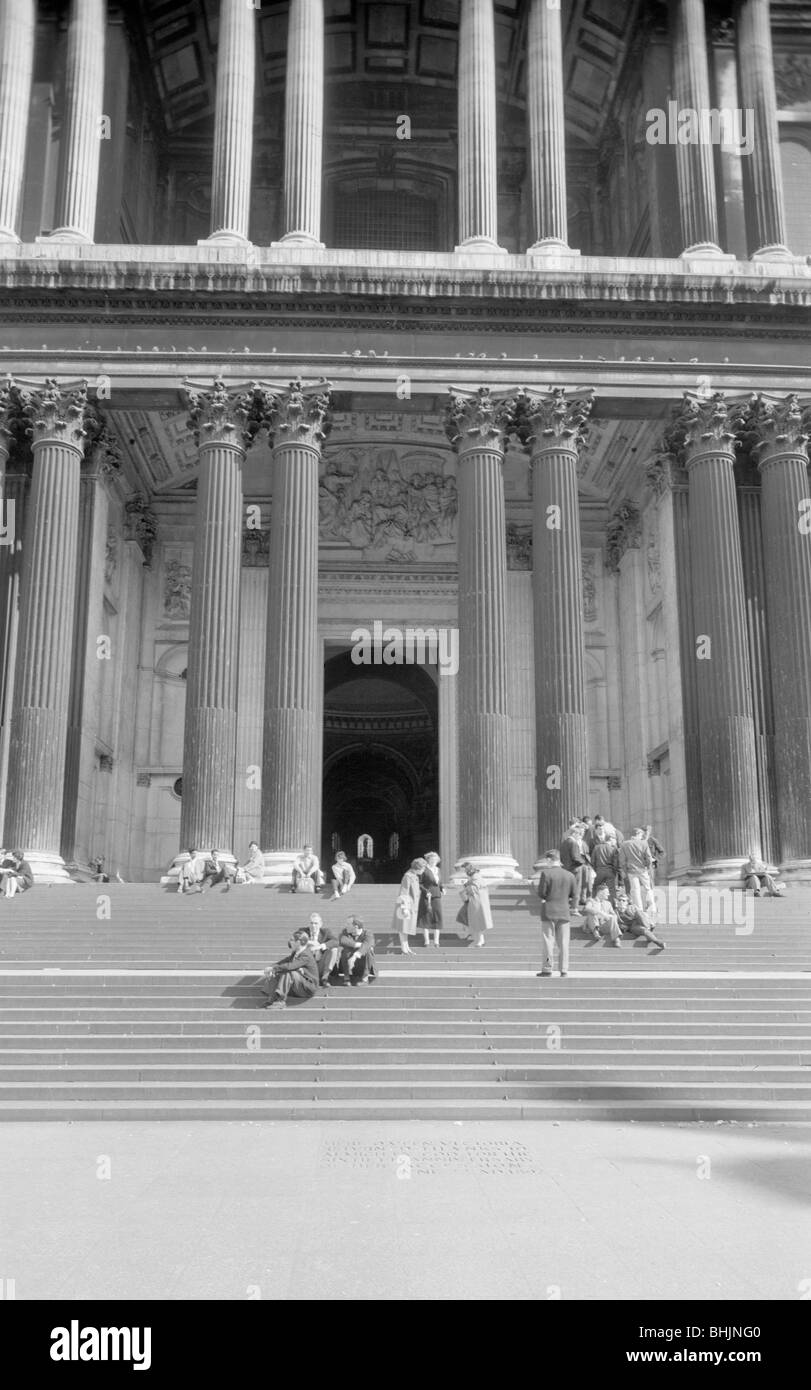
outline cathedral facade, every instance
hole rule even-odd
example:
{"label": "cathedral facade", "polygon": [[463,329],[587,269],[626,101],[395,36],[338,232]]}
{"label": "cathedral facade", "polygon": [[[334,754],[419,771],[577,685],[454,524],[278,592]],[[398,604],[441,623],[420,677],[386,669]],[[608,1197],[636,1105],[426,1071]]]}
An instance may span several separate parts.
{"label": "cathedral facade", "polygon": [[183,0],[122,6],[100,0],[0,0],[0,721],[0,822],[4,846],[22,848],[40,882],[66,882],[98,859],[128,880],[155,879],[190,845],[243,857],[258,840],[272,883],[307,843],[326,861],[340,847],[378,880],[396,880],[411,856],[436,847],[446,868],[473,857],[493,881],[525,878],[574,816],[599,812],[621,828],[650,824],[665,847],[668,877],[735,878],[750,852],[811,880],[811,18],[797,1],[406,0]]}

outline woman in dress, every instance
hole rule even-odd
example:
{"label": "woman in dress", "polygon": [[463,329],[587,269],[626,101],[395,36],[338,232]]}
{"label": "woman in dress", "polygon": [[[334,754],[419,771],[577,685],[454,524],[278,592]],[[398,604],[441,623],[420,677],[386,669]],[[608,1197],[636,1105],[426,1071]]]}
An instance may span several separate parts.
{"label": "woman in dress", "polygon": [[467,906],[467,933],[469,938],[476,936],[475,946],[483,947],[485,943],[485,931],[492,929],[493,925],[488,891],[481,879],[480,870],[469,862],[462,866],[467,876],[461,890],[462,897]]}
{"label": "woman in dress", "polygon": [[442,926],[441,898],[445,891],[441,881],[439,870],[440,861],[437,852],[429,852],[424,856],[425,866],[420,876],[421,891],[418,918],[418,924],[423,931],[425,947],[430,945],[429,935],[433,930],[433,945],[438,948],[440,944],[440,933]]}
{"label": "woman in dress", "polygon": [[417,925],[421,895],[420,879],[427,862],[421,858],[415,858],[402,878],[393,915],[392,930],[398,934],[402,954],[412,954],[407,938],[415,934]]}

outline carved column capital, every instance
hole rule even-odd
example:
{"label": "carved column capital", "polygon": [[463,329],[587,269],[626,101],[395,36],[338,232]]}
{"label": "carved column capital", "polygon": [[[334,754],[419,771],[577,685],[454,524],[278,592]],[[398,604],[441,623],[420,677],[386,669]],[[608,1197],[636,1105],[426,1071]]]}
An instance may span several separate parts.
{"label": "carved column capital", "polygon": [[761,472],[780,457],[791,456],[808,460],[808,442],[811,431],[811,404],[801,402],[798,396],[792,393],[786,396],[774,396],[766,394],[753,395],[742,414],[742,432],[752,455],[756,459]]}
{"label": "carved column capital", "polygon": [[642,517],[638,505],[631,500],[626,498],[618,505],[609,522],[607,530],[607,570],[615,574],[619,572],[620,561],[629,549],[640,549],[642,538]]}
{"label": "carved column capital", "polygon": [[229,389],[222,378],[216,378],[210,387],[188,381],[184,385],[189,411],[188,426],[193,432],[197,447],[224,445],[248,450],[263,421],[263,415],[261,394],[258,387],[253,386],[246,391]]}
{"label": "carved column capital", "polygon": [[515,420],[518,437],[533,455],[545,450],[566,449],[577,454],[587,441],[590,415],[594,404],[594,392],[568,392],[563,388],[551,386],[546,393],[540,394],[528,389],[518,390],[515,403]]}
{"label": "carved column capital", "polygon": [[697,458],[711,454],[726,454],[733,458],[740,432],[742,408],[741,401],[730,401],[720,392],[704,395],[686,391],[682,400],[674,410],[671,422],[665,432],[664,448],[688,469]]}
{"label": "carved column capital", "polygon": [[16,463],[23,452],[30,452],[30,436],[31,432],[22,392],[11,376],[7,376],[5,380],[0,386],[0,461],[13,457]]}
{"label": "carved column capital", "polygon": [[94,412],[88,401],[86,381],[60,386],[55,379],[46,378],[42,386],[29,387],[26,383],[21,389],[21,399],[25,413],[30,423],[33,445],[50,444],[72,448],[82,456],[88,431],[86,425],[92,429],[95,417]]}
{"label": "carved column capital", "polygon": [[157,518],[144,495],[137,494],[125,502],[125,538],[137,543],[142,552],[144,568],[151,568],[153,550],[158,528]]}
{"label": "carved column capital", "polygon": [[506,446],[506,441],[514,421],[514,398],[503,396],[494,396],[488,387],[481,387],[471,391],[450,387],[450,399],[445,408],[444,425],[447,437],[459,454],[475,448],[493,449],[503,452]]}
{"label": "carved column capital", "polygon": [[298,378],[282,390],[271,386],[260,385],[263,417],[274,445],[291,444],[319,448],[329,435],[332,422],[331,412],[332,402],[330,383],[323,379],[313,384],[305,384]]}

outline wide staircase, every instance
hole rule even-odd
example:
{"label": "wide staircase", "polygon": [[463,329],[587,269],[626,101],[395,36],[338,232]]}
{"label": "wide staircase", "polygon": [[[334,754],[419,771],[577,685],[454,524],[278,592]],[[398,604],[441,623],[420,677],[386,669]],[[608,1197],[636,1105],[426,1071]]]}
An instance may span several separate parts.
{"label": "wide staircase", "polygon": [[[712,922],[713,904],[696,909],[675,900],[661,929],[668,945],[663,953],[626,939],[621,949],[591,944],[574,928],[570,976],[541,979],[537,901],[522,887],[493,891],[494,928],[482,950],[459,940],[453,921],[460,900],[453,889],[443,902],[447,927],[439,950],[414,943],[414,955],[402,957],[391,929],[395,887],[358,887],[340,903],[252,885],[185,897],[151,884],[39,888],[0,907],[0,1119],[540,1118],[810,1120],[811,1101],[811,888],[797,888],[784,900],[745,901],[735,892],[736,921]],[[372,986],[334,987],[286,1010],[265,1012],[256,983],[259,970],[286,952],[289,933],[315,910],[339,923],[353,910],[376,932],[379,979]]]}

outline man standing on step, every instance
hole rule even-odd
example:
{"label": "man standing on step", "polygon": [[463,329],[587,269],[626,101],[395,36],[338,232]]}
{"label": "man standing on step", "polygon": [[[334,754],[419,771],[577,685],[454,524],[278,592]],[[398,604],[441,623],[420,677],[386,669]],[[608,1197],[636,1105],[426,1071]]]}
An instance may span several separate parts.
{"label": "man standing on step", "polygon": [[539,974],[541,978],[551,976],[554,962],[554,950],[556,942],[560,953],[560,972],[562,978],[567,976],[569,968],[570,914],[578,906],[578,883],[573,873],[561,867],[561,859],[558,851],[548,850],[539,880],[538,892],[542,905],[541,910],[544,957],[543,969]]}
{"label": "man standing on step", "polygon": [[295,930],[289,941],[290,954],[264,971],[260,986],[267,997],[264,1008],[285,1008],[288,995],[309,999],[317,992],[319,981],[318,968],[310,948],[310,936],[306,927]]}
{"label": "man standing on step", "polygon": [[640,911],[646,911],[651,918],[656,912],[656,903],[652,887],[651,875],[653,865],[651,852],[646,837],[645,829],[641,827],[634,828],[632,837],[618,846],[618,862],[620,877],[624,883],[631,901]]}

